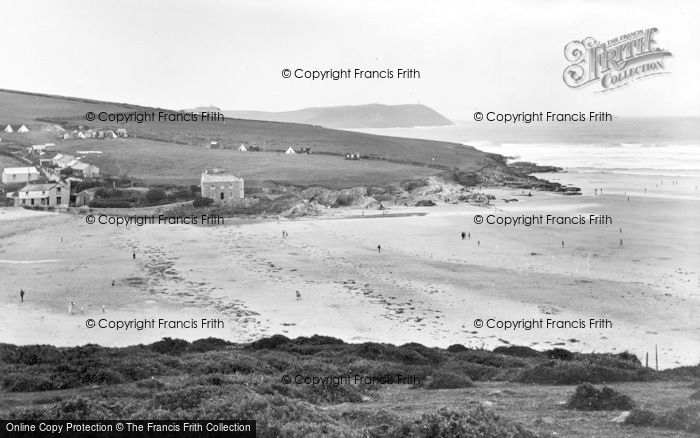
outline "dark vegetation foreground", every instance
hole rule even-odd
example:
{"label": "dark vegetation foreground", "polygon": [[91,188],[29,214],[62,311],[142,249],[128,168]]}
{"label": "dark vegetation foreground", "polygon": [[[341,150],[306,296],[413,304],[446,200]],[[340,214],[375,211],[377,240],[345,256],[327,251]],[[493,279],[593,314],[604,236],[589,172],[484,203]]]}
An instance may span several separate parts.
{"label": "dark vegetation foreground", "polygon": [[[571,436],[595,427],[602,436],[679,436],[700,431],[698,402],[689,397],[692,383],[700,379],[699,366],[656,372],[642,366],[635,356],[628,354],[579,354],[560,349],[541,352],[525,347],[500,347],[493,351],[472,350],[457,344],[447,349],[429,348],[416,343],[399,346],[373,343],[349,344],[337,339],[319,336],[290,339],[280,335],[243,345],[212,338],[190,342],[167,338],[153,344],[111,349],[94,345],[64,348],[42,345],[20,346],[0,344],[0,418],[21,419],[257,419],[259,436],[432,436],[535,437],[556,433]],[[619,424],[609,421],[622,411],[631,411]],[[585,385],[575,388],[570,386],[584,383],[613,385],[615,389]]]}

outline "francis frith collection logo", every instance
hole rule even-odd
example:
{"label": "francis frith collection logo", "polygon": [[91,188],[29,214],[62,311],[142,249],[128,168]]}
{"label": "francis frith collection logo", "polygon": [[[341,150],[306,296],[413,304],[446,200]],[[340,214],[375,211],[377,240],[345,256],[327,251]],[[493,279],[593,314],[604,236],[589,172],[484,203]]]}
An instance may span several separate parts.
{"label": "francis frith collection logo", "polygon": [[566,60],[572,63],[564,70],[563,79],[566,85],[572,88],[578,88],[598,83],[601,89],[596,92],[606,92],[618,89],[640,79],[655,75],[668,73],[664,61],[664,57],[673,55],[669,51],[658,47],[654,38],[658,28],[649,28],[622,35],[604,42],[600,42],[591,37],[580,40],[572,41],[565,46],[565,54]]}

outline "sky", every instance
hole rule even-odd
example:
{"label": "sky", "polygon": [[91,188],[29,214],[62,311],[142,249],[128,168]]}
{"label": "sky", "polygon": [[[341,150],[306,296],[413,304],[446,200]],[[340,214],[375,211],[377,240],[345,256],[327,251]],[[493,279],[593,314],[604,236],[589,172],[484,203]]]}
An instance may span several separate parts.
{"label": "sky", "polygon": [[[228,110],[284,111],[308,107],[339,105],[424,103],[452,119],[470,119],[475,111],[516,112],[574,112],[605,111],[621,116],[700,116],[700,25],[700,1],[648,1],[498,0],[474,2],[459,1],[411,0],[228,0],[100,0],[25,1],[3,2],[0,32],[0,88],[104,100],[175,109],[212,105]],[[664,60],[669,74],[648,78],[611,93],[594,93],[594,88],[571,89],[563,84],[562,74],[568,63],[564,57],[565,44],[591,36],[601,41],[651,26],[658,28],[656,43],[674,55]],[[281,77],[283,68],[312,70],[345,69],[375,70],[413,68],[420,70],[421,79],[408,79],[316,81]]]}

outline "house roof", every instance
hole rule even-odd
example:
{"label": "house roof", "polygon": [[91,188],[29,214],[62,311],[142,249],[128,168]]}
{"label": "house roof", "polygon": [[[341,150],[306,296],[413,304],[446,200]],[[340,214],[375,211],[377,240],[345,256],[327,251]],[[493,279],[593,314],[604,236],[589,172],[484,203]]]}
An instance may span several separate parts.
{"label": "house roof", "polygon": [[33,184],[27,185],[22,188],[19,190],[20,192],[37,191],[45,191],[49,190],[57,185],[57,183],[53,182],[55,183]]}
{"label": "house roof", "polygon": [[76,162],[76,163],[71,165],[71,166],[73,169],[82,170],[88,169],[91,165],[87,163],[81,162]]}
{"label": "house roof", "polygon": [[28,184],[18,190],[18,192],[37,191],[46,191],[58,186],[65,188],[70,185],[68,183],[58,180],[60,181],[55,181],[47,183],[42,183]]}
{"label": "house roof", "polygon": [[54,160],[57,161],[64,162],[68,163],[76,159],[75,158],[75,157],[71,155],[60,154],[56,156],[55,155]]}
{"label": "house roof", "polygon": [[4,168],[3,173],[8,174],[26,174],[28,173],[39,174],[38,170],[34,167],[10,167],[8,168]]}
{"label": "house roof", "polygon": [[228,172],[214,172],[206,171],[202,173],[201,180],[203,183],[212,182],[222,182],[243,181],[243,179],[236,176]]}

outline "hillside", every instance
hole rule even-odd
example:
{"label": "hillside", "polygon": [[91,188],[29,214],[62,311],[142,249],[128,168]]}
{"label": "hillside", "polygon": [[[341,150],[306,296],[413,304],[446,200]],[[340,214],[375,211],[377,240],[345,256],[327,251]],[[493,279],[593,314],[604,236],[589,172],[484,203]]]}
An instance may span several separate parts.
{"label": "hillside", "polygon": [[[0,124],[26,124],[32,132],[25,134],[1,134],[0,151],[43,142],[55,142],[58,151],[97,150],[104,152],[97,158],[91,155],[84,160],[105,168],[107,174],[132,174],[147,180],[178,183],[197,181],[203,167],[220,166],[243,174],[252,181],[278,181],[304,185],[322,185],[339,188],[370,184],[389,185],[408,179],[435,174],[457,167],[463,171],[475,172],[487,166],[503,166],[501,157],[485,153],[461,144],[373,135],[300,124],[234,119],[217,122],[154,122],[122,124],[85,120],[87,111],[98,113],[160,111],[153,108],[83,99],[0,90]],[[94,139],[65,141],[56,139],[56,124],[68,129],[86,128],[103,129],[127,128],[129,138],[107,141]],[[296,149],[310,146],[312,155],[286,156],[278,154],[291,146]],[[261,153],[241,153],[234,150],[241,144],[261,146]],[[343,160],[344,153],[360,153],[364,159],[357,161]],[[213,140],[227,149],[206,149]]]}
{"label": "hillside", "polygon": [[246,111],[224,111],[225,116],[234,118],[307,124],[341,129],[358,128],[383,128],[454,125],[452,122],[434,110],[424,105],[417,104],[393,105],[371,104],[367,105],[325,107],[301,109],[296,111],[280,112]]}

